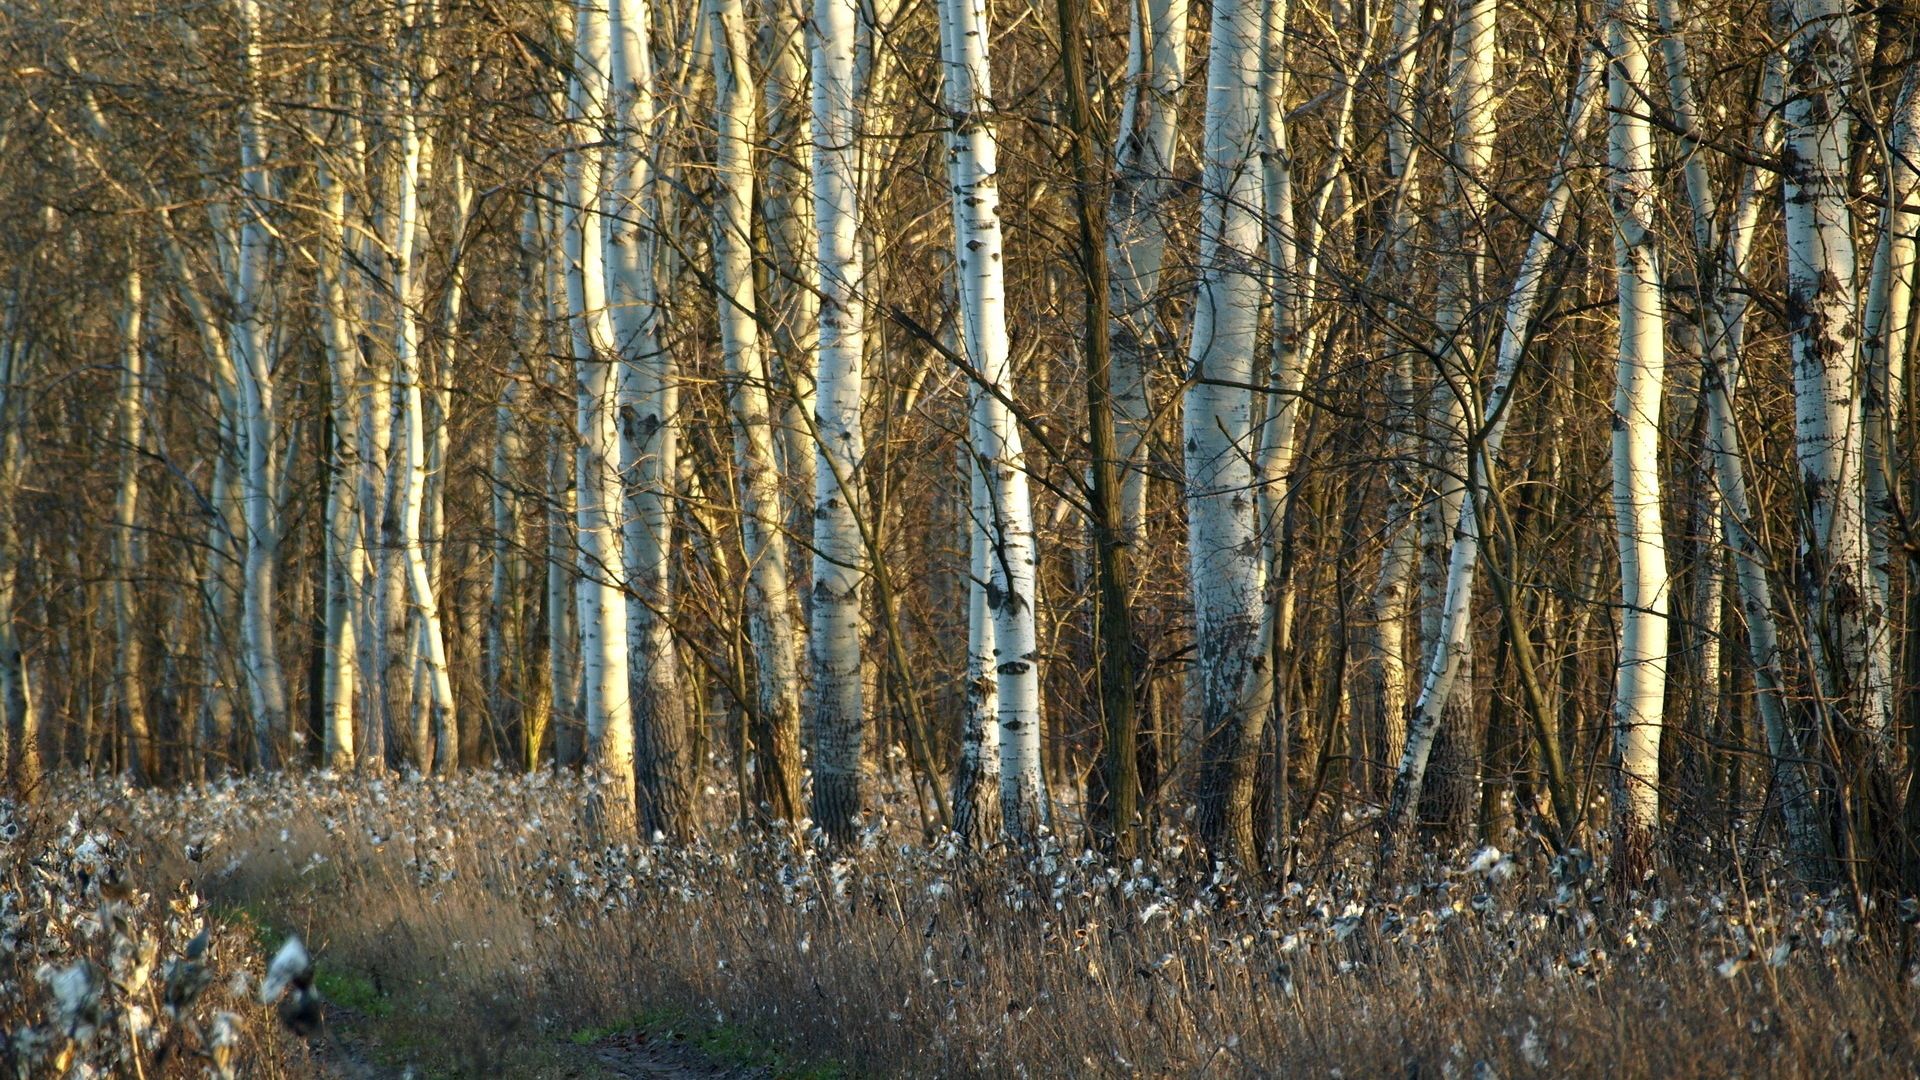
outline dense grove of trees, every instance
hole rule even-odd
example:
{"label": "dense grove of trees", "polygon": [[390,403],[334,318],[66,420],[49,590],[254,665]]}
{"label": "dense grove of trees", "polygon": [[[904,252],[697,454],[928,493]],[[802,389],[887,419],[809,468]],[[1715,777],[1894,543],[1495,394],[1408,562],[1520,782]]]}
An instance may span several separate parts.
{"label": "dense grove of trees", "polygon": [[585,766],[598,829],[688,836],[706,772],[734,769],[741,817],[856,838],[872,769],[911,776],[925,826],[979,843],[1078,832],[1126,853],[1184,819],[1217,858],[1276,873],[1361,807],[1385,869],[1417,843],[1524,835],[1610,850],[1617,875],[1779,850],[1812,884],[1920,888],[1920,446],[1909,374],[1920,218],[1920,10],[1909,1],[1277,0],[1003,3],[974,0],[369,0],[27,3],[0,12],[0,667],[9,786],[29,798],[45,769],[78,768],[179,785],[238,770]]}

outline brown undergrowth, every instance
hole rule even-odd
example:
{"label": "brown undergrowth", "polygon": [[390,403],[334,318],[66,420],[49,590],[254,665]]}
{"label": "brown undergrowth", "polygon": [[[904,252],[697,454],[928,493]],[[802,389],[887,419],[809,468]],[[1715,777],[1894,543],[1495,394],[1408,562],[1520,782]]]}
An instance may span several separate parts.
{"label": "brown undergrowth", "polygon": [[1160,838],[1167,858],[1112,865],[1089,853],[1051,849],[1020,860],[966,858],[950,845],[925,846],[883,820],[871,822],[858,851],[842,855],[718,827],[694,846],[595,846],[578,838],[579,779],[480,774],[446,782],[272,777],[194,793],[133,792],[67,781],[50,805],[112,818],[145,845],[157,881],[185,874],[229,917],[304,935],[320,965],[320,990],[370,1022],[382,1055],[444,1075],[577,1075],[563,1048],[626,1028],[687,1034],[714,1055],[767,1075],[1122,1076],[1911,1076],[1920,1062],[1920,1017],[1903,929],[1776,883],[1704,883],[1658,895],[1602,892],[1583,858],[1512,857],[1489,848],[1427,863],[1389,894],[1369,893],[1365,866],[1330,863],[1321,878],[1272,892],[1190,868],[1177,835]]}

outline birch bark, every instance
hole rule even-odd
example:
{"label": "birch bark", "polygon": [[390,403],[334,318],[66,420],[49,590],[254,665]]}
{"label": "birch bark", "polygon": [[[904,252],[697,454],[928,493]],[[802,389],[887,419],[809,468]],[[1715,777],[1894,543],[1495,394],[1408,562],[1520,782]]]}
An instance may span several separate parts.
{"label": "birch bark", "polygon": [[682,836],[691,806],[692,765],[680,664],[670,625],[674,606],[671,564],[675,464],[680,430],[672,408],[674,361],[661,340],[662,307],[656,275],[661,223],[658,156],[661,150],[652,43],[652,9],[646,0],[615,0],[613,80],[620,120],[613,184],[618,215],[612,222],[612,292],[620,352],[619,379],[621,466],[626,478],[622,535],[625,577],[632,592],[626,603],[634,720],[636,770],[643,828]]}
{"label": "birch bark", "polygon": [[1510,415],[1508,400],[1545,274],[1547,259],[1557,240],[1570,198],[1572,168],[1598,97],[1603,56],[1596,50],[1584,57],[1573,87],[1565,138],[1529,244],[1510,286],[1492,379],[1481,416],[1479,452],[1468,457],[1466,477],[1474,498],[1465,500],[1447,563],[1443,621],[1437,626],[1418,698],[1415,702],[1383,829],[1383,866],[1391,865],[1399,840],[1420,800],[1428,759],[1458,672],[1458,656],[1469,629],[1467,604],[1457,598],[1471,593],[1484,537],[1480,523]]}
{"label": "birch bark", "polygon": [[964,354],[986,384],[976,392],[971,434],[991,509],[987,520],[989,565],[986,593],[994,631],[994,664],[1000,755],[1000,807],[1005,833],[1017,844],[1033,844],[1047,826],[1049,806],[1042,780],[1040,678],[1038,662],[1036,552],[1031,504],[1020,433],[1007,401],[1015,397],[1006,324],[1002,228],[999,209],[997,143],[994,129],[987,12],[983,0],[944,0],[942,7],[947,105],[953,116],[949,145],[956,264],[961,296]]}
{"label": "birch bark", "polygon": [[1264,612],[1264,560],[1253,492],[1255,450],[1250,386],[1255,379],[1257,330],[1264,288],[1257,266],[1262,253],[1260,176],[1255,161],[1263,34],[1262,8],[1253,0],[1220,0],[1213,7],[1207,79],[1197,290],[1189,358],[1191,382],[1185,396],[1184,433],[1189,559],[1198,652],[1202,726],[1196,787],[1198,833],[1220,859],[1257,866],[1251,811],[1256,758],[1271,694]]}
{"label": "birch bark", "polygon": [[584,707],[589,757],[597,772],[593,798],[594,825],[610,836],[631,835],[636,827],[636,795],[625,598],[620,586],[619,513],[622,500],[614,371],[617,352],[607,290],[604,144],[608,137],[611,32],[608,11],[595,0],[583,0],[578,6],[574,92],[575,141],[569,177],[573,219],[567,233],[571,259],[568,288],[575,329],[579,445],[576,455],[576,511],[579,551],[578,611]]}
{"label": "birch bark", "polygon": [[1145,456],[1153,419],[1149,389],[1152,361],[1168,336],[1156,313],[1167,242],[1166,205],[1172,186],[1180,105],[1186,86],[1190,0],[1147,0],[1130,5],[1128,66],[1114,158],[1114,178],[1106,217],[1115,422],[1118,458],[1123,464],[1121,501],[1123,538],[1135,544],[1144,542],[1148,469]]}
{"label": "birch bark", "polygon": [[813,701],[810,737],[813,778],[812,817],[835,841],[851,841],[862,798],[862,751],[866,724],[861,651],[867,558],[857,519],[865,445],[860,415],[866,306],[860,291],[863,273],[859,237],[859,91],[855,77],[859,9],[855,0],[815,0],[811,28],[813,188],[820,298],[814,433],[816,443],[809,678]]}
{"label": "birch bark", "polygon": [[146,300],[138,267],[128,269],[125,282],[125,307],[121,329],[123,361],[121,368],[117,423],[120,441],[119,473],[115,501],[114,564],[114,621],[118,647],[115,653],[114,692],[124,725],[128,771],[137,784],[158,780],[158,761],[147,714],[142,641],[144,630],[139,624],[135,583],[140,561],[138,527],[140,495],[139,467],[145,442],[145,343],[142,328]]}
{"label": "birch bark", "polygon": [[1788,75],[1782,113],[1787,323],[1793,367],[1796,416],[1795,448],[1805,509],[1799,574],[1826,721],[1834,731],[1866,732],[1876,744],[1885,742],[1888,715],[1887,688],[1873,679],[1871,661],[1877,637],[1885,632],[1884,601],[1874,589],[1864,509],[1864,427],[1856,253],[1847,190],[1857,76],[1852,19],[1846,5],[1836,0],[1780,0],[1773,6],[1776,31],[1787,41]]}
{"label": "birch bark", "polygon": [[260,24],[258,0],[238,0],[247,92],[240,109],[241,194],[235,207],[238,236],[229,291],[233,315],[230,335],[238,386],[239,430],[244,443],[245,465],[242,480],[246,549],[242,603],[242,637],[251,708],[254,762],[261,769],[281,768],[290,742],[286,688],[275,636],[276,562],[279,545],[273,486],[275,396],[268,286],[272,241],[265,221],[271,194],[266,137],[261,124]]}
{"label": "birch bark", "polygon": [[1619,650],[1616,669],[1614,717],[1616,872],[1633,882],[1648,863],[1659,819],[1659,756],[1667,670],[1669,584],[1660,500],[1659,447],[1661,405],[1665,376],[1665,323],[1661,273],[1652,229],[1658,208],[1652,129],[1641,107],[1649,96],[1649,63],[1642,28],[1647,12],[1646,0],[1612,0],[1607,15],[1609,134],[1608,193],[1613,222],[1619,328],[1612,439],[1613,493],[1622,586]]}
{"label": "birch bark", "polygon": [[758,757],[769,819],[797,826],[801,816],[799,761],[800,704],[793,610],[786,571],[777,453],[766,355],[759,330],[752,252],[754,97],[742,0],[708,0],[716,93],[717,135],[713,220],[715,276],[721,339],[735,424],[734,449],[740,480],[741,527],[748,582],[747,612],[757,680],[756,710],[765,735]]}

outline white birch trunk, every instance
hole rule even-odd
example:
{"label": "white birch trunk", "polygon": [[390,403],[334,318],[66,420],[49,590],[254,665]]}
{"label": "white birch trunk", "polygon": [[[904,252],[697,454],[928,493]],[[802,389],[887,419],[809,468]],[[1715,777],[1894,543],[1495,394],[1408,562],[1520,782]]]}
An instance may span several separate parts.
{"label": "white birch trunk", "polygon": [[[997,681],[993,672],[995,633],[988,596],[992,551],[988,530],[992,507],[980,458],[969,449],[964,454],[969,481],[968,513],[963,527],[968,551],[967,619],[967,656],[959,759],[953,788],[954,829],[965,846],[983,845],[1000,828],[999,797],[1000,751]],[[980,393],[976,388],[969,396],[969,417],[978,410],[971,395]]]}
{"label": "white birch trunk", "polygon": [[661,211],[657,177],[659,141],[649,5],[643,0],[619,0],[614,6],[616,48],[612,55],[622,128],[615,163],[615,204],[621,216],[613,225],[613,294],[621,360],[619,372],[621,464],[627,480],[622,555],[631,595],[626,604],[631,670],[638,789],[643,827],[680,836],[690,809],[692,767],[679,661],[671,628],[673,605],[671,558],[675,464],[678,451],[678,426],[672,406],[673,360],[659,338],[661,305],[656,277]]}
{"label": "white birch trunk", "polygon": [[[1738,601],[1745,619],[1749,658],[1753,668],[1757,705],[1769,749],[1790,843],[1804,874],[1813,879],[1824,875],[1827,842],[1799,734],[1785,699],[1786,684],[1766,554],[1761,544],[1745,473],[1745,458],[1732,402],[1740,380],[1745,313],[1750,302],[1743,290],[1724,288],[1707,312],[1718,319],[1703,355],[1707,408],[1707,448],[1721,497],[1725,533],[1733,554]],[[1746,265],[1758,225],[1762,193],[1759,170],[1749,168],[1719,257],[1719,271],[1729,276]],[[1779,90],[1782,68],[1777,55],[1771,58],[1757,113],[1760,132],[1754,143],[1764,154],[1777,148]],[[1707,204],[1696,200],[1696,214]]]}
{"label": "white birch trunk", "polygon": [[403,561],[424,676],[428,723],[414,729],[413,754],[422,773],[434,768],[437,749],[434,734],[451,723],[454,704],[436,586],[428,561],[422,527],[429,465],[422,368],[421,313],[424,292],[416,270],[423,143],[418,130],[416,91],[410,78],[399,81],[393,117],[401,155],[395,193],[393,260],[393,305],[397,324],[395,366],[401,401],[405,462],[399,485],[400,556]]}
{"label": "white birch trunk", "polygon": [[[1446,696],[1433,703],[1442,716],[1434,737],[1439,759],[1436,782],[1426,787],[1427,800],[1416,807],[1422,819],[1456,830],[1477,803],[1480,753],[1479,724],[1471,678],[1474,644],[1465,629],[1471,619],[1472,591],[1449,589],[1449,546],[1458,544],[1469,471],[1469,416],[1479,403],[1477,342],[1480,336],[1471,315],[1486,296],[1486,231],[1495,121],[1493,86],[1497,10],[1493,0],[1456,0],[1447,80],[1451,101],[1452,138],[1437,239],[1446,252],[1439,274],[1435,315],[1437,376],[1430,392],[1426,422],[1432,445],[1431,496],[1421,515],[1423,641],[1430,657],[1445,656],[1452,672],[1445,685]],[[1453,638],[1443,628],[1459,622],[1464,632]]]}
{"label": "white birch trunk", "polygon": [[990,567],[986,589],[993,624],[995,685],[999,734],[1001,811],[1005,833],[1018,844],[1034,843],[1047,825],[1049,805],[1041,772],[1041,713],[1034,522],[1019,429],[1007,401],[1015,396],[1006,323],[1002,225],[999,212],[997,143],[990,115],[992,100],[987,11],[982,0],[942,0],[946,101],[954,120],[949,142],[956,263],[962,311],[963,353],[985,384],[976,394],[971,434],[991,506],[987,524]]}
{"label": "white birch trunk", "polygon": [[770,389],[781,413],[781,475],[792,494],[787,526],[792,534],[788,574],[797,591],[804,593],[815,471],[812,418],[816,405],[814,381],[819,325],[819,278],[811,247],[815,227],[810,178],[800,150],[807,133],[808,60],[803,27],[805,0],[764,0],[764,20],[760,31],[767,168],[762,178],[764,233],[772,262],[774,373],[775,381]]}
{"label": "white birch trunk", "polygon": [[1213,6],[1204,133],[1199,269],[1189,361],[1193,381],[1185,394],[1184,437],[1190,571],[1198,649],[1202,731],[1196,789],[1199,834],[1219,858],[1256,866],[1251,813],[1256,756],[1269,704],[1268,643],[1264,635],[1264,561],[1254,500],[1247,497],[1255,482],[1252,384],[1256,373],[1256,340],[1264,287],[1257,265],[1262,255],[1261,178],[1255,163],[1263,35],[1262,6],[1253,0],[1219,0]]}
{"label": "white birch trunk", "polygon": [[273,465],[274,377],[267,286],[272,244],[265,218],[271,196],[265,135],[261,127],[260,41],[258,0],[238,0],[248,89],[240,111],[242,193],[235,209],[239,222],[230,293],[233,316],[230,347],[238,384],[239,424],[246,459],[242,479],[246,548],[242,596],[242,645],[250,698],[255,764],[264,770],[282,767],[289,740],[286,687],[277,649],[275,564],[280,540],[274,505]]}
{"label": "white birch trunk", "polygon": [[330,448],[325,547],[327,593],[323,675],[324,759],[331,769],[351,769],[356,758],[355,717],[361,667],[359,632],[368,585],[366,548],[359,542],[360,394],[362,367],[350,288],[348,189],[330,160],[324,159],[315,174],[324,204],[324,227],[317,256],[321,334],[327,357],[333,438]]}
{"label": "white birch trunk", "polygon": [[740,473],[741,530],[748,582],[747,613],[757,676],[756,710],[771,745],[760,746],[761,791],[772,800],[768,818],[796,825],[800,821],[799,744],[800,706],[793,603],[787,579],[777,454],[767,359],[759,331],[750,233],[753,197],[754,96],[749,61],[746,19],[741,0],[708,0],[716,93],[717,148],[715,157],[714,260],[721,342],[729,381],[735,425],[735,461]]}
{"label": "white birch trunk", "polygon": [[1856,730],[1885,734],[1887,717],[1884,689],[1869,678],[1874,637],[1884,632],[1884,604],[1873,594],[1864,512],[1864,439],[1856,254],[1847,190],[1852,127],[1852,95],[1858,91],[1851,17],[1841,0],[1793,0],[1776,5],[1777,30],[1788,42],[1788,84],[1784,104],[1783,172],[1787,266],[1787,319],[1793,363],[1796,416],[1795,451],[1803,488],[1802,581],[1820,690],[1829,720]]}
{"label": "white birch trunk", "polygon": [[[1378,578],[1371,599],[1373,630],[1370,645],[1373,682],[1369,738],[1376,741],[1369,755],[1369,770],[1379,777],[1369,786],[1383,792],[1392,778],[1387,762],[1400,753],[1405,741],[1409,677],[1406,641],[1419,548],[1413,514],[1418,498],[1413,429],[1416,402],[1411,350],[1402,347],[1386,366],[1388,489],[1385,535]],[[1388,241],[1389,265],[1396,281],[1412,281],[1413,207],[1420,193],[1415,156],[1415,98],[1420,16],[1418,0],[1394,0],[1390,41],[1385,61],[1387,82],[1387,177],[1394,201]]]}
{"label": "white birch trunk", "polygon": [[[1885,200],[1869,278],[1862,334],[1865,375],[1865,507],[1873,597],[1890,604],[1893,594],[1893,544],[1889,535],[1900,464],[1896,435],[1906,401],[1916,265],[1916,231],[1920,229],[1920,215],[1913,208],[1920,195],[1920,65],[1909,66],[1893,106],[1886,138]],[[1870,676],[1875,700],[1892,715],[1894,628],[1883,624],[1871,640]]]}
{"label": "white birch trunk", "polygon": [[813,705],[810,738],[813,779],[812,816],[835,840],[850,840],[861,804],[862,752],[866,724],[861,655],[867,556],[856,516],[861,495],[861,463],[866,453],[860,413],[866,307],[861,291],[863,270],[858,236],[859,114],[855,68],[858,10],[855,0],[815,0],[811,32],[813,188],[820,298],[814,433],[816,446],[809,670]]}
{"label": "white birch trunk", "polygon": [[119,472],[115,501],[114,564],[114,615],[116,640],[114,690],[127,739],[127,767],[136,782],[149,783],[157,779],[157,760],[145,704],[142,637],[144,632],[136,610],[135,578],[139,571],[140,549],[137,532],[140,495],[139,470],[145,439],[145,349],[142,327],[145,299],[140,271],[130,267],[125,280],[125,308],[122,326],[123,362],[120,377],[117,425],[121,442]]}
{"label": "white birch trunk", "polygon": [[597,0],[580,2],[575,55],[575,149],[571,155],[570,190],[573,218],[567,239],[572,247],[568,289],[575,326],[579,447],[576,457],[576,514],[579,539],[579,616],[584,710],[590,759],[597,772],[593,806],[597,826],[610,835],[631,834],[635,829],[636,797],[625,597],[618,578],[622,570],[619,522],[622,499],[614,371],[617,350],[607,289],[604,152],[597,144],[606,140],[609,124],[610,19]]}
{"label": "white birch trunk", "polygon": [[1665,321],[1661,273],[1652,232],[1658,207],[1652,128],[1641,107],[1650,97],[1649,63],[1642,28],[1647,12],[1646,0],[1611,0],[1606,29],[1609,69],[1609,203],[1612,211],[1618,294],[1619,335],[1612,429],[1613,495],[1621,570],[1622,603],[1614,705],[1616,871],[1633,881],[1646,864],[1659,822],[1659,756],[1667,672],[1670,591],[1660,501],[1659,448],[1661,407],[1665,376]]}
{"label": "white birch trunk", "polygon": [[1148,471],[1145,454],[1153,416],[1148,382],[1166,335],[1155,312],[1167,242],[1166,206],[1172,186],[1179,109],[1186,82],[1190,0],[1149,0],[1131,4],[1127,80],[1114,157],[1115,176],[1107,213],[1110,333],[1117,456],[1123,465],[1121,504],[1122,536],[1135,544],[1144,542]]}
{"label": "white birch trunk", "polygon": [[1480,452],[1468,458],[1469,484],[1475,497],[1464,501],[1448,560],[1443,618],[1435,632],[1421,688],[1413,710],[1382,835],[1389,855],[1420,799],[1427,763],[1457,672],[1457,662],[1468,632],[1468,606],[1455,598],[1472,592],[1482,541],[1479,517],[1499,454],[1510,414],[1507,404],[1550,254],[1559,234],[1571,193],[1571,169],[1598,97],[1603,55],[1589,50],[1576,77],[1565,138],[1525,255],[1518,267],[1506,302],[1493,379],[1482,410]]}

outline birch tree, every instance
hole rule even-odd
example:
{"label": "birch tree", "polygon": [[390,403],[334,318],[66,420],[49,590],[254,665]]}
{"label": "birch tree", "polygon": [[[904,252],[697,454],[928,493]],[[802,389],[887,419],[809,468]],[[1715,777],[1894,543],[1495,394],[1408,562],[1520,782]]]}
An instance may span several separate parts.
{"label": "birch tree", "polygon": [[127,770],[137,782],[152,782],[158,778],[158,760],[149,723],[143,674],[143,651],[135,588],[139,569],[138,540],[140,493],[139,467],[145,439],[144,397],[146,390],[144,367],[146,343],[142,330],[146,302],[142,277],[136,265],[127,271],[122,329],[123,356],[117,423],[120,441],[120,473],[114,508],[114,631],[120,645],[116,653],[115,692],[127,742]]}
{"label": "birch tree", "polygon": [[1881,738],[1887,725],[1886,687],[1870,677],[1875,638],[1884,632],[1884,600],[1876,594],[1870,572],[1864,501],[1865,445],[1856,254],[1847,190],[1857,76],[1851,16],[1838,0],[1782,0],[1774,5],[1775,30],[1787,41],[1787,80],[1783,109],[1783,197],[1786,239],[1787,319],[1794,378],[1796,456],[1806,508],[1801,542],[1802,586],[1824,714],[1835,728]]}
{"label": "birch tree", "polygon": [[[1377,741],[1372,755],[1385,762],[1399,753],[1405,741],[1408,688],[1407,633],[1419,547],[1413,512],[1418,496],[1413,434],[1416,400],[1412,349],[1399,346],[1385,373],[1389,464],[1386,533],[1377,582],[1371,599],[1373,628],[1370,644],[1373,679],[1368,737]],[[1420,195],[1416,129],[1420,12],[1418,0],[1394,0],[1385,63],[1387,124],[1386,175],[1392,202],[1387,243],[1389,267],[1397,280],[1410,279],[1415,226],[1413,209]],[[1411,313],[1398,303],[1392,309],[1406,319]]]}
{"label": "birch tree", "polygon": [[1527,248],[1509,288],[1491,382],[1484,399],[1477,453],[1468,456],[1466,478],[1473,497],[1464,501],[1448,560],[1442,611],[1446,616],[1428,650],[1426,668],[1395,776],[1394,785],[1382,831],[1382,868],[1392,865],[1402,835],[1419,803],[1429,757],[1458,671],[1456,656],[1469,631],[1468,606],[1463,597],[1471,593],[1484,540],[1482,525],[1510,413],[1509,399],[1553,246],[1557,240],[1571,196],[1571,172],[1599,93],[1603,56],[1597,51],[1585,54],[1573,84],[1565,137]]}
{"label": "birch tree", "polygon": [[1615,791],[1616,869],[1631,881],[1648,860],[1659,818],[1659,757],[1667,673],[1669,585],[1660,498],[1659,449],[1661,402],[1665,376],[1665,323],[1661,273],[1652,233],[1658,208],[1652,130],[1642,108],[1649,96],[1649,62],[1642,28],[1647,11],[1645,0],[1612,0],[1607,15],[1609,138],[1608,190],[1618,288],[1619,337],[1612,429],[1613,493],[1622,586],[1619,651],[1616,669],[1614,752],[1618,769]]}
{"label": "birch tree", "polygon": [[577,603],[585,722],[589,757],[597,773],[593,804],[596,825],[611,836],[631,833],[635,827],[634,739],[630,689],[625,601],[620,585],[619,512],[622,497],[614,374],[616,347],[607,287],[604,145],[608,137],[610,22],[607,10],[594,0],[579,2],[574,61],[575,148],[570,155],[569,190],[570,203],[568,292],[574,331],[579,443],[576,453],[576,523],[579,545]]}
{"label": "birch tree", "polygon": [[812,424],[816,444],[809,675],[813,703],[810,738],[813,781],[811,811],[816,823],[838,842],[851,839],[861,803],[862,760],[866,715],[861,673],[861,643],[867,559],[858,520],[865,443],[860,413],[866,312],[859,238],[859,92],[855,78],[859,7],[853,0],[815,0],[811,27],[812,179],[820,293],[815,415]]}
{"label": "birch tree", "polygon": [[[1916,262],[1916,232],[1920,230],[1920,214],[1913,208],[1920,199],[1920,67],[1910,49],[1920,37],[1920,17],[1910,11],[1881,30],[1908,37],[1908,66],[1894,101],[1884,137],[1885,205],[1879,214],[1879,229],[1867,282],[1862,325],[1865,486],[1864,495],[1873,595],[1890,604],[1894,593],[1891,567],[1894,545],[1890,537],[1900,461],[1897,437],[1907,402]],[[1887,687],[1888,708],[1892,709],[1894,631],[1890,627],[1874,634],[1869,668],[1874,685]]]}
{"label": "birch tree", "polygon": [[1485,225],[1490,202],[1483,178],[1491,174],[1495,128],[1493,84],[1498,12],[1493,0],[1455,0],[1447,80],[1452,128],[1443,207],[1436,227],[1445,254],[1439,267],[1433,353],[1437,370],[1427,404],[1426,427],[1431,446],[1431,494],[1421,511],[1421,636],[1432,666],[1444,661],[1451,670],[1444,684],[1433,684],[1447,696],[1433,703],[1443,714],[1435,733],[1436,774],[1418,809],[1422,822],[1457,830],[1476,801],[1479,785],[1479,718],[1473,690],[1473,642],[1470,633],[1447,634],[1449,624],[1471,620],[1472,591],[1448,588],[1449,548],[1458,544],[1468,469],[1468,417],[1478,401],[1478,329],[1472,319],[1487,272]]}
{"label": "birch tree", "polygon": [[1254,501],[1254,439],[1252,386],[1256,368],[1256,339],[1264,289],[1256,267],[1262,254],[1260,175],[1255,166],[1263,32],[1262,9],[1254,0],[1220,0],[1213,6],[1207,79],[1198,263],[1200,279],[1195,297],[1183,420],[1190,576],[1198,653],[1202,740],[1195,788],[1198,832],[1219,858],[1257,866],[1252,817],[1255,759],[1271,695],[1263,609],[1265,568]]}
{"label": "birch tree", "polygon": [[1153,362],[1169,335],[1156,314],[1167,241],[1166,205],[1172,185],[1181,99],[1186,88],[1190,0],[1149,0],[1129,5],[1127,69],[1114,155],[1114,177],[1106,216],[1115,419],[1118,458],[1124,465],[1121,503],[1124,538],[1137,542],[1144,540],[1148,471],[1144,457],[1152,421],[1149,385]]}
{"label": "birch tree", "polygon": [[1000,810],[1007,835],[1018,844],[1032,844],[1048,824],[1049,803],[1041,774],[1041,712],[1034,525],[1021,437],[1010,402],[1015,397],[1006,325],[1002,224],[1000,218],[987,13],[982,0],[942,0],[946,102],[953,119],[949,146],[956,263],[962,312],[964,354],[983,382],[975,396],[970,436],[991,509],[986,521],[988,554],[987,603],[993,621],[993,656],[999,735]]}
{"label": "birch tree", "polygon": [[[437,750],[445,767],[450,746],[435,747],[435,733],[451,725],[455,707],[435,578],[427,559],[422,523],[428,497],[429,450],[423,379],[422,309],[425,295],[417,266],[421,227],[420,191],[428,150],[419,127],[420,89],[409,77],[398,80],[392,118],[400,156],[394,194],[393,307],[397,328],[395,347],[395,380],[399,389],[405,458],[398,495],[401,551],[424,672],[427,713],[413,731],[412,755],[423,772],[433,767]],[[427,14],[415,8],[405,27],[410,35],[425,33],[415,21]]]}
{"label": "birch tree", "polygon": [[26,283],[31,279],[25,261],[16,264],[1,298],[5,307],[0,312],[0,727],[5,728],[4,759],[0,761],[10,795],[26,803],[39,798],[44,765],[38,712],[17,626],[20,568],[25,556],[16,511],[28,444],[23,431],[26,421],[27,368],[34,350],[26,327]]}
{"label": "birch tree", "polygon": [[238,433],[244,448],[245,464],[241,480],[245,538],[242,638],[251,707],[254,761],[263,770],[281,766],[289,736],[286,687],[278,652],[275,622],[278,607],[275,576],[279,539],[273,491],[275,390],[268,275],[273,256],[271,234],[266,222],[271,196],[266,135],[261,121],[260,24],[258,0],[237,0],[241,25],[246,89],[239,115],[241,190],[233,208],[238,227],[229,291],[232,315],[230,338],[238,389]]}
{"label": "birch tree", "polygon": [[[322,195],[324,226],[316,255],[320,328],[327,359],[331,441],[329,453],[325,547],[327,599],[323,673],[324,758],[332,769],[349,769],[356,761],[355,707],[361,692],[360,628],[364,625],[369,563],[365,547],[360,541],[360,404],[362,369],[351,284],[353,241],[349,231],[347,182],[332,159],[324,158],[316,169],[316,182]],[[321,74],[324,82],[335,76],[330,72]]]}
{"label": "birch tree", "polygon": [[801,816],[799,762],[800,705],[794,618],[786,571],[777,455],[766,352],[762,345],[752,267],[754,97],[742,0],[708,0],[716,96],[715,201],[713,215],[713,250],[721,337],[735,427],[735,462],[740,474],[739,499],[748,588],[747,609],[757,680],[756,709],[766,740],[758,756],[771,819],[797,825]]}

